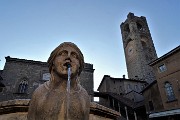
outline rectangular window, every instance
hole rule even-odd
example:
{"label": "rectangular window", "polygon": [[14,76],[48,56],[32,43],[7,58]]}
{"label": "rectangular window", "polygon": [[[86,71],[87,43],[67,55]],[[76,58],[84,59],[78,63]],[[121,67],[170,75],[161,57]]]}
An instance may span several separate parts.
{"label": "rectangular window", "polygon": [[151,101],[149,101],[149,110],[152,111],[154,110],[153,102]]}
{"label": "rectangular window", "polygon": [[172,101],[175,100],[175,96],[172,85],[168,82],[166,82],[165,85],[166,94],[168,99],[168,101]]}
{"label": "rectangular window", "polygon": [[166,66],[164,65],[166,64],[163,64],[158,67],[159,72],[163,72],[167,70]]}
{"label": "rectangular window", "polygon": [[43,73],[42,76],[42,80],[47,81],[49,81],[51,77],[50,73]]}
{"label": "rectangular window", "polygon": [[99,97],[94,97],[94,101],[97,102],[99,102]]}
{"label": "rectangular window", "polygon": [[131,85],[129,83],[127,86],[128,89],[131,89]]}

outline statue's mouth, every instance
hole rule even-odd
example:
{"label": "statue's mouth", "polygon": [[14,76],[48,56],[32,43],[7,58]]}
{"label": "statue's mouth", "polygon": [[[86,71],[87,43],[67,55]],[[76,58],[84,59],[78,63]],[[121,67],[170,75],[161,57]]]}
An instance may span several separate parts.
{"label": "statue's mouth", "polygon": [[72,66],[70,62],[71,61],[67,61],[62,65],[65,66],[67,68],[68,68]]}

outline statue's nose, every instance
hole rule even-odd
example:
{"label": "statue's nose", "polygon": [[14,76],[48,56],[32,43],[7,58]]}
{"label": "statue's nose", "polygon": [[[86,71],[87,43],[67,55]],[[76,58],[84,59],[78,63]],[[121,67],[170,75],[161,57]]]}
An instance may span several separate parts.
{"label": "statue's nose", "polygon": [[70,57],[67,57],[65,60],[65,64],[63,65],[67,66],[67,68],[71,67],[71,61]]}
{"label": "statue's nose", "polygon": [[66,57],[70,58],[71,54],[72,53],[68,52],[68,56]]}
{"label": "statue's nose", "polygon": [[71,62],[70,56],[69,58],[68,56],[65,60],[65,61],[70,62]]}

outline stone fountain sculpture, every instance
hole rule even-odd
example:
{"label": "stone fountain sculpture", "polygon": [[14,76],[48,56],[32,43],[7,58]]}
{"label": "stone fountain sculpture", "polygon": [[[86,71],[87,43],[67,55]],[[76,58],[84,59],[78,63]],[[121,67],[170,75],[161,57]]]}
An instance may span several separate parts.
{"label": "stone fountain sculpture", "polygon": [[38,87],[33,94],[30,104],[28,112],[28,120],[89,120],[90,103],[90,99],[88,94],[86,90],[80,85],[78,80],[81,72],[84,66],[84,60],[83,55],[80,50],[74,43],[69,42],[65,42],[61,44],[58,47],[53,50],[48,60],[50,75],[51,73],[51,79],[47,82]]}

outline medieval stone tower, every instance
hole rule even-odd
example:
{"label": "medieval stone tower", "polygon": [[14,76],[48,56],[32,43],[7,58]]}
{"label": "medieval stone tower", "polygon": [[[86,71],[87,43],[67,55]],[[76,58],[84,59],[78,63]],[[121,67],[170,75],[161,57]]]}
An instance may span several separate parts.
{"label": "medieval stone tower", "polygon": [[153,60],[157,59],[157,56],[156,51],[154,46],[153,41],[151,37],[150,31],[145,17],[141,16],[141,17],[134,16],[134,14],[133,13],[129,13],[127,16],[127,19],[120,25],[123,43],[126,61],[127,69],[129,78],[137,79],[141,79],[146,81],[149,83],[150,83],[155,79],[154,74],[151,67],[147,64],[149,63]]}

